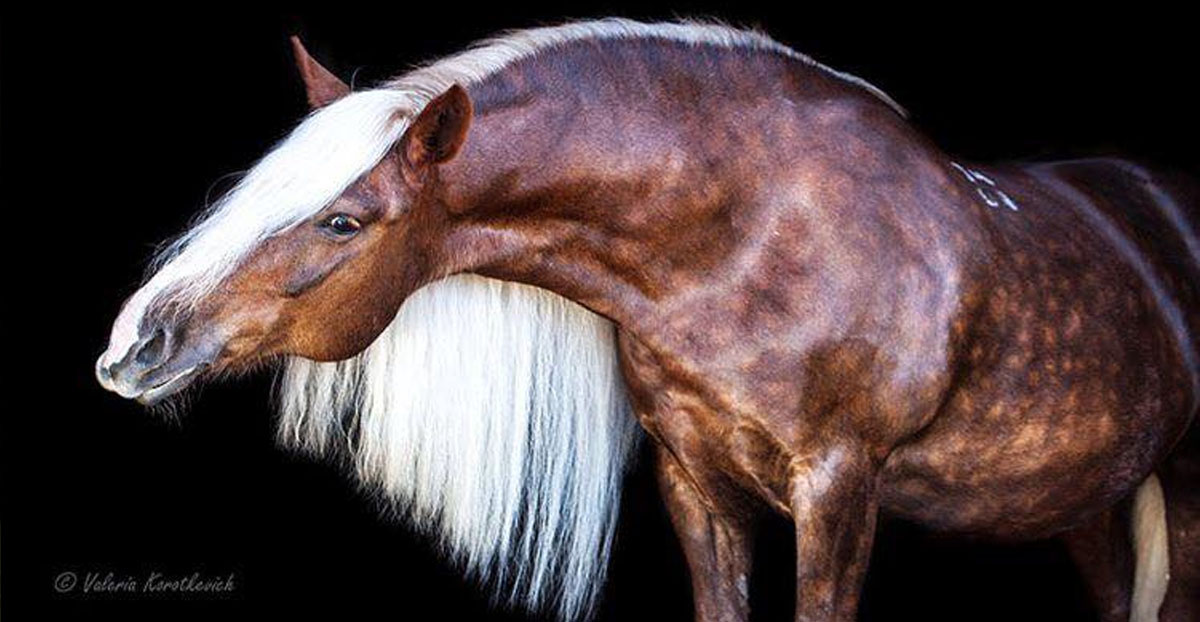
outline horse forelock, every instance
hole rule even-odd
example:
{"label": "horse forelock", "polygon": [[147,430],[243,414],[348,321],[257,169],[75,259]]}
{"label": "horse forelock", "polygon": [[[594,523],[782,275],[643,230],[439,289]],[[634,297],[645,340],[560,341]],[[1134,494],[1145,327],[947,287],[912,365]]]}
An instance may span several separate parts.
{"label": "horse forelock", "polygon": [[307,219],[338,198],[347,187],[377,164],[405,129],[415,104],[409,94],[388,89],[357,92],[311,114],[247,173],[226,195],[207,209],[190,229],[166,246],[151,264],[152,274],[148,283],[171,289],[171,296],[185,305],[205,295],[238,266],[242,259],[263,241]]}

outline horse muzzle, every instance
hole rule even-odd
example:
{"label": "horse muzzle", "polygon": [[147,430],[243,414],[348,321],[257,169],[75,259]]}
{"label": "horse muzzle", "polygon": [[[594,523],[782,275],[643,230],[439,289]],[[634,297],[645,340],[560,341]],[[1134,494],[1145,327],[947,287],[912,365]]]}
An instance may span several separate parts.
{"label": "horse muzzle", "polygon": [[178,331],[159,326],[147,327],[146,333],[127,345],[114,338],[106,352],[98,358],[95,369],[96,376],[102,387],[128,399],[134,399],[146,406],[154,405],[184,389],[211,367],[217,349],[204,344],[184,346],[177,337]]}

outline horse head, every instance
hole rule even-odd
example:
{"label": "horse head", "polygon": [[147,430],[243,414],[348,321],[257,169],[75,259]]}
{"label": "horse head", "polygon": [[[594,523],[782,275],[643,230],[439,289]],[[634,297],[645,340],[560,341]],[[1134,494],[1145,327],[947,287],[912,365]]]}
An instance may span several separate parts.
{"label": "horse head", "polygon": [[[296,60],[313,113],[281,146],[262,160],[199,224],[166,249],[149,279],[125,303],[115,323],[107,350],[98,359],[95,371],[103,387],[150,405],[181,391],[198,378],[246,368],[264,360],[291,355],[318,361],[344,360],[363,350],[386,328],[407,295],[442,273],[438,210],[433,210],[438,165],[454,157],[465,140],[472,113],[470,98],[455,84],[410,116],[383,92],[351,94],[348,86],[314,60],[293,37]],[[355,120],[375,128],[357,141],[336,132]]]}

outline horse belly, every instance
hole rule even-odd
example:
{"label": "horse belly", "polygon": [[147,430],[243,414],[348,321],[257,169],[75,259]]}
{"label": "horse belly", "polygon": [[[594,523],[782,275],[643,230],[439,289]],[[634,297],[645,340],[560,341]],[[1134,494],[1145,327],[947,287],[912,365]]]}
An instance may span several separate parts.
{"label": "horse belly", "polygon": [[[1147,380],[1139,391],[1107,385],[1098,379],[1031,393],[993,385],[990,393],[981,384],[973,397],[964,390],[917,441],[897,448],[887,460],[881,478],[884,510],[938,529],[1007,538],[1041,537],[1073,526],[1086,517],[1124,498],[1145,478],[1183,432],[1188,418],[1159,382]],[[1157,372],[1145,371],[1143,380],[1157,377]]]}

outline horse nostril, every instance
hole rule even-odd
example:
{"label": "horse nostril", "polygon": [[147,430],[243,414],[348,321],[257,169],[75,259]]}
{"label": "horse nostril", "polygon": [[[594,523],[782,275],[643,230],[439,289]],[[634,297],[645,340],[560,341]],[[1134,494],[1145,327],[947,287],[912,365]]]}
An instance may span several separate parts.
{"label": "horse nostril", "polygon": [[112,373],[109,366],[99,361],[96,366],[96,373],[102,384],[112,380]]}
{"label": "horse nostril", "polygon": [[140,365],[144,367],[149,366],[159,361],[163,353],[166,341],[165,333],[162,328],[158,328],[153,335],[142,347],[137,353],[134,360]]}

